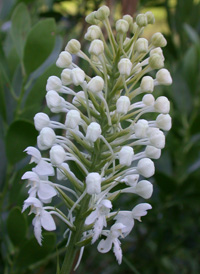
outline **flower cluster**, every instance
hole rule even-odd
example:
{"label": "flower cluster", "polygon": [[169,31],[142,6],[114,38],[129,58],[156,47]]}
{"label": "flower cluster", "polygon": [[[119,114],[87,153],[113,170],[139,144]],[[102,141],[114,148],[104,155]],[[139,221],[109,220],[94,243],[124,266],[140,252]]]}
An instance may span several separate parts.
{"label": "flower cluster", "polygon": [[[53,113],[65,115],[64,123],[50,120],[49,116],[44,113],[37,113],[34,118],[35,127],[39,133],[37,140],[37,148],[29,147],[25,150],[36,166],[31,170],[25,173],[22,178],[28,180],[29,196],[24,202],[23,211],[31,206],[31,213],[35,214],[33,222],[35,236],[40,244],[42,239],[42,228],[49,231],[55,230],[56,226],[52,215],[56,215],[65,223],[69,233],[69,244],[73,234],[77,233],[78,242],[74,243],[83,249],[86,244],[99,242],[97,248],[100,253],[107,253],[112,247],[119,265],[122,260],[121,239],[127,236],[133,228],[136,220],[141,221],[141,217],[146,215],[151,205],[144,202],[136,205],[129,211],[119,210],[117,200],[120,195],[138,195],[144,199],[150,198],[153,191],[152,183],[146,179],[154,175],[155,169],[153,159],[158,159],[165,144],[165,136],[163,132],[171,129],[170,105],[168,99],[164,96],[155,98],[153,94],[154,87],[161,85],[170,85],[172,81],[169,71],[164,68],[164,56],[161,48],[166,46],[166,41],[162,33],[155,33],[149,42],[144,38],[140,38],[144,28],[149,24],[153,24],[155,20],[152,13],[139,14],[134,22],[132,16],[126,15],[116,22],[115,31],[112,31],[108,17],[110,12],[108,7],[103,6],[87,16],[86,21],[91,25],[87,30],[84,38],[90,42],[87,55],[82,51],[79,41],[73,39],[69,41],[57,60],[56,65],[63,69],[60,77],[52,76],[48,78],[46,88],[46,101],[49,108]],[[94,71],[92,77],[74,63],[74,56],[84,59]],[[64,201],[67,208],[64,213],[58,207],[46,205],[56,196]],[[155,120],[146,120],[152,112],[157,114]],[[80,171],[75,174],[70,168],[72,164]],[[65,100],[65,95],[71,95],[73,99],[69,102]],[[41,151],[46,151],[47,158],[42,156]],[[108,39],[107,43],[104,36],[104,30]],[[55,178],[51,176],[56,176],[56,183],[51,181]],[[78,91],[73,90],[74,85]],[[72,182],[70,188],[68,181]],[[105,27],[103,32],[101,26]],[[157,72],[153,73],[156,68]]]}

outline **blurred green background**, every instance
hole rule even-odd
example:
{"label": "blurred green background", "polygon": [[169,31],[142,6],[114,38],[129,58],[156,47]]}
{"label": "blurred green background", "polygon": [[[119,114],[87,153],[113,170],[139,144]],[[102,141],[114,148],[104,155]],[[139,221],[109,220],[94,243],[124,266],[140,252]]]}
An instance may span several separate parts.
{"label": "blurred green background", "polygon": [[[173,128],[167,135],[166,146],[160,159],[156,161],[156,173],[153,179],[154,187],[154,194],[148,202],[154,207],[140,224],[136,224],[131,234],[122,242],[123,258],[123,263],[119,267],[112,252],[105,254],[98,253],[95,246],[88,246],[85,250],[82,262],[76,273],[106,274],[131,273],[152,274],[191,273],[200,274],[200,135],[200,0],[156,0],[86,1],[76,0],[72,1],[52,0],[2,0],[0,4],[0,207],[1,211],[0,224],[0,273],[25,274],[34,273],[55,274],[59,255],[61,264],[64,254],[66,240],[62,238],[63,228],[58,225],[57,234],[45,233],[43,248],[39,246],[33,236],[33,230],[31,226],[31,218],[26,213],[22,215],[21,210],[23,201],[27,196],[25,185],[20,179],[23,173],[29,168],[23,150],[30,145],[35,145],[37,133],[34,128],[33,117],[38,111],[43,111],[51,115],[45,105],[44,101],[46,80],[51,75],[60,75],[60,69],[56,68],[55,63],[59,53],[71,38],[77,38],[82,44],[82,48],[87,50],[88,42],[84,40],[84,34],[88,26],[84,19],[87,14],[103,4],[107,4],[111,10],[111,22],[125,14],[135,15],[141,12],[152,11],[156,19],[156,23],[145,30],[144,37],[150,38],[151,34],[157,31],[163,32],[169,44],[164,48],[165,66],[172,73],[173,83],[171,87],[160,87],[155,89],[155,96],[166,95],[171,101],[171,115],[173,119]],[[124,208],[131,210],[130,206],[141,200],[128,196],[123,202]]]}

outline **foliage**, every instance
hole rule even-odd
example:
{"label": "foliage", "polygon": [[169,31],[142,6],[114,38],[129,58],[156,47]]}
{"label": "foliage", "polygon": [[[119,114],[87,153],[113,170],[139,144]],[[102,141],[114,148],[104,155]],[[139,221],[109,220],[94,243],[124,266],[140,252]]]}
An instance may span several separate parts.
{"label": "foliage", "polygon": [[[181,273],[199,273],[199,251],[200,237],[198,232],[200,227],[199,214],[200,187],[199,183],[200,169],[200,128],[199,124],[200,112],[200,55],[199,20],[200,2],[188,0],[178,0],[175,7],[171,7],[169,0],[142,0],[137,7],[161,7],[167,11],[167,18],[170,31],[167,35],[168,44],[165,54],[166,60],[169,60],[168,66],[174,81],[172,87],[157,91],[171,98],[171,114],[173,118],[173,127],[167,138],[167,145],[162,157],[157,163],[157,172],[154,178],[154,195],[151,199],[153,210],[145,219],[145,223],[135,228],[125,245],[124,254],[125,259],[119,268],[112,254],[108,254],[106,258],[94,251],[92,246],[86,249],[81,266],[76,273]],[[43,248],[38,245],[32,235],[29,216],[20,214],[22,201],[27,197],[20,179],[26,168],[27,160],[22,152],[28,145],[34,145],[36,134],[33,124],[33,117],[38,111],[48,112],[43,101],[45,93],[46,80],[51,74],[58,75],[61,71],[53,65],[63,45],[62,40],[69,40],[72,32],[79,36],[84,32],[85,24],[82,29],[74,27],[77,22],[82,22],[83,15],[94,4],[96,9],[101,1],[77,1],[82,7],[76,15],[67,15],[67,30],[64,30],[61,12],[53,12],[53,2],[63,1],[44,1],[49,4],[47,12],[41,12],[39,7],[43,1],[8,1],[4,0],[0,17],[1,21],[0,44],[0,174],[0,190],[1,223],[0,240],[1,245],[0,266],[0,273],[55,273],[58,268],[57,256],[64,253],[65,240],[61,238],[62,230],[58,236],[57,241],[52,233],[46,234]],[[122,202],[128,206],[130,199]],[[13,22],[11,27],[7,29],[9,22]],[[55,250],[56,240],[58,245]],[[57,22],[57,28],[53,17]]]}

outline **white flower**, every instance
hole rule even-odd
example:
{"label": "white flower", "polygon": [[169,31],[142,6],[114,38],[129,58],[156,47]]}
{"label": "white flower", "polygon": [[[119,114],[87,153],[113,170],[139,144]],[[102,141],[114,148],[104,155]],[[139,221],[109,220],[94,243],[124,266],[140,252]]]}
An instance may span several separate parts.
{"label": "white flower", "polygon": [[159,159],[161,155],[161,149],[157,148],[153,146],[148,146],[150,145],[146,146],[145,153],[148,158],[155,159]]}
{"label": "white flower", "polygon": [[60,165],[65,161],[66,157],[66,153],[63,147],[59,145],[55,145],[51,148],[50,152],[50,156],[51,162],[53,165],[58,166]]}
{"label": "white flower", "polygon": [[86,218],[85,223],[87,225],[94,223],[93,229],[94,233],[93,237],[92,242],[93,243],[97,240],[100,235],[103,228],[107,226],[106,218],[112,207],[112,202],[111,204],[110,200],[104,199],[97,205],[96,206],[94,211],[92,211],[90,215]]}
{"label": "white flower", "polygon": [[126,33],[128,31],[129,27],[129,25],[127,21],[123,19],[119,19],[118,21],[117,19],[116,26],[116,31],[122,33]]}
{"label": "white flower", "polygon": [[124,225],[124,226],[121,230],[121,231],[123,235],[123,237],[125,237],[130,233],[134,226],[134,220],[132,216],[132,212],[130,211],[119,211],[117,215],[114,218],[115,221],[116,219],[116,223],[120,223]]}
{"label": "white flower", "polygon": [[50,124],[50,119],[48,115],[44,113],[40,112],[41,113],[37,113],[34,117],[34,123],[36,130],[40,131],[43,129],[41,128],[48,127]]}
{"label": "white flower", "polygon": [[41,155],[40,151],[34,147],[30,147],[32,146],[28,147],[24,150],[28,155],[32,156],[31,159],[30,163],[34,163],[33,162],[37,164],[35,168],[34,169],[37,174],[43,176],[43,175],[52,176],[54,175],[54,170],[51,164],[44,160]]}
{"label": "white flower", "polygon": [[130,105],[130,101],[129,97],[125,96],[121,96],[117,101],[116,106],[117,107],[116,111],[121,114],[126,114],[128,112]]}
{"label": "white flower", "polygon": [[47,92],[51,90],[60,91],[60,90],[62,87],[62,83],[60,79],[61,78],[59,78],[56,76],[50,76],[47,81],[46,88],[46,90]]}
{"label": "white flower", "polygon": [[31,187],[28,192],[30,197],[36,197],[36,193],[37,194],[40,200],[45,203],[49,203],[53,197],[57,195],[57,193],[53,186],[49,184],[48,177],[46,176],[37,176],[39,175],[35,173],[37,172],[29,171],[22,176],[22,180],[29,180],[29,185],[27,186],[31,186]]}
{"label": "white flower", "polygon": [[143,92],[151,92],[149,93],[153,92],[154,88],[154,81],[152,77],[150,76],[144,76],[142,79],[140,86],[140,88],[141,88]]}
{"label": "white flower", "polygon": [[52,147],[56,140],[56,136],[54,130],[48,127],[46,127],[42,129],[39,136],[38,137],[38,147],[41,149],[48,149]]}
{"label": "white flower", "polygon": [[160,69],[156,74],[156,80],[157,80],[159,84],[166,85],[171,85],[172,83],[172,79],[170,74],[168,70],[163,68],[164,69]]}
{"label": "white flower", "polygon": [[36,215],[32,222],[32,223],[34,227],[34,233],[37,240],[40,245],[42,245],[41,241],[42,241],[41,229],[42,227],[46,230],[48,231],[52,231],[56,229],[56,226],[53,218],[50,213],[43,209],[43,205],[42,204],[38,199],[33,197],[30,197],[24,201],[24,204],[22,212],[24,212],[30,205],[31,207],[30,215],[31,213],[35,213]]}
{"label": "white flower", "polygon": [[94,54],[94,55],[98,56],[104,52],[104,45],[102,41],[98,39],[96,39],[92,41],[89,48],[89,52],[90,54]]}
{"label": "white flower", "polygon": [[155,111],[156,111],[163,114],[168,114],[170,109],[170,104],[168,99],[166,98],[168,97],[162,96],[161,96],[157,98],[154,104],[154,107]]}
{"label": "white flower", "polygon": [[78,68],[75,68],[71,70],[71,77],[73,84],[77,86],[83,84],[83,83],[85,79],[85,73],[82,69]]}
{"label": "white flower", "polygon": [[120,165],[130,166],[133,159],[134,153],[133,148],[128,146],[123,146],[119,152],[118,154]]}
{"label": "white flower", "polygon": [[155,101],[155,99],[153,95],[151,94],[147,94],[143,96],[142,101],[146,106],[153,106]]}
{"label": "white flower", "polygon": [[95,39],[99,39],[102,33],[101,28],[99,26],[93,25],[91,26],[87,29],[87,32],[84,37],[85,39],[91,41]]}
{"label": "white flower", "polygon": [[134,126],[135,132],[135,136],[138,138],[143,138],[147,136],[147,129],[149,128],[148,123],[148,121],[143,119],[140,119]]}
{"label": "white flower", "polygon": [[138,174],[134,174],[132,175],[128,175],[121,181],[124,182],[129,186],[134,187],[135,187],[138,181],[139,177],[139,175]]}
{"label": "white flower", "polygon": [[101,191],[101,179],[102,181],[100,174],[96,172],[91,172],[93,173],[89,173],[86,178],[86,187],[87,193],[91,195],[94,194],[99,194]]}
{"label": "white flower", "polygon": [[167,131],[171,129],[172,124],[172,120],[169,114],[159,114],[157,118],[156,119],[156,125],[161,129]]}
{"label": "white flower", "polygon": [[139,220],[137,221],[141,221],[141,217],[147,215],[147,210],[152,209],[152,206],[150,204],[146,203],[142,203],[140,204],[139,204],[133,208],[132,213],[133,218]]}
{"label": "white flower", "polygon": [[107,253],[112,247],[112,245],[114,245],[113,250],[119,265],[122,261],[122,251],[120,246],[121,244],[118,238],[118,237],[122,236],[122,229],[126,228],[125,227],[122,223],[115,223],[110,229],[110,231],[106,232],[107,236],[106,240],[102,239],[99,243],[97,248],[100,253]]}
{"label": "white flower", "polygon": [[121,75],[124,75],[129,76],[131,72],[132,65],[131,61],[127,58],[123,58],[119,61],[118,66],[118,68]]}
{"label": "white flower", "polygon": [[66,127],[71,129],[75,129],[79,124],[80,126],[81,118],[79,111],[75,110],[70,110],[67,114],[65,122]]}
{"label": "white flower", "polygon": [[71,69],[67,69],[67,68],[63,70],[61,74],[61,80],[63,85],[70,85],[72,83],[71,74]]}
{"label": "white flower", "polygon": [[71,53],[72,54],[76,54],[80,51],[81,47],[81,45],[79,41],[75,39],[71,39],[67,44],[65,48],[65,51],[67,51]]}
{"label": "white flower", "polygon": [[88,90],[94,93],[97,93],[102,91],[104,87],[104,81],[100,76],[96,76],[94,77],[89,81],[87,86]]}
{"label": "white flower", "polygon": [[72,57],[70,53],[66,51],[62,51],[59,55],[59,56],[56,62],[56,65],[61,68],[65,68],[69,67],[72,63]]}
{"label": "white flower", "polygon": [[155,167],[153,161],[151,159],[147,158],[144,158],[142,159],[138,162],[137,169],[139,173],[140,174],[145,177],[148,178],[154,175],[155,171]]}
{"label": "white flower", "polygon": [[154,146],[159,149],[163,149],[165,145],[165,136],[162,131],[157,128],[152,128],[150,127],[147,132],[147,135],[152,146]]}
{"label": "white flower", "polygon": [[101,133],[101,128],[99,124],[95,122],[91,122],[93,123],[89,123],[91,124],[87,127],[86,138],[88,141],[94,142],[100,137]]}
{"label": "white flower", "polygon": [[141,38],[137,39],[137,40],[135,44],[135,48],[138,53],[144,53],[148,52],[148,40],[144,38]]}

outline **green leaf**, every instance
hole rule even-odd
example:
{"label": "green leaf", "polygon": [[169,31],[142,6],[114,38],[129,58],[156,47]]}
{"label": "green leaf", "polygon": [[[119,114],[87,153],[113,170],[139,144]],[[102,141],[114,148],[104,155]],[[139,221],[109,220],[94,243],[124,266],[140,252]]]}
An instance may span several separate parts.
{"label": "green leaf", "polygon": [[19,255],[17,259],[17,266],[21,268],[25,268],[43,259],[49,254],[50,254],[55,247],[55,245],[56,239],[55,234],[47,233],[49,234],[44,235],[43,239],[42,246],[39,245],[34,237],[27,241],[24,246],[20,249]]}
{"label": "green leaf", "polygon": [[8,234],[10,238],[14,245],[20,245],[24,240],[26,235],[27,229],[27,224],[25,216],[21,213],[21,209],[18,207],[14,207],[10,212],[7,221],[7,228]]}
{"label": "green leaf", "polygon": [[34,125],[30,122],[26,120],[15,120],[9,127],[6,136],[6,150],[8,161],[12,164],[14,164],[25,157],[24,149],[28,146],[34,146],[36,142],[37,132],[34,127]]}
{"label": "green leaf", "polygon": [[29,33],[25,46],[24,53],[24,63],[27,74],[29,74],[38,68],[46,59],[50,54],[54,46],[55,41],[55,37],[56,25],[54,19],[46,19],[39,22],[33,27]]}
{"label": "green leaf", "polygon": [[31,22],[29,13],[27,8],[25,4],[24,3],[20,3],[15,9],[12,15],[11,20],[12,25],[11,32],[11,33],[15,47],[21,61],[23,58],[23,54],[24,46],[28,33],[30,30],[31,26]]}

